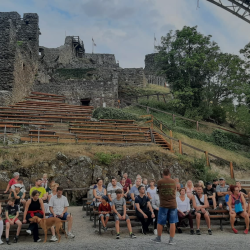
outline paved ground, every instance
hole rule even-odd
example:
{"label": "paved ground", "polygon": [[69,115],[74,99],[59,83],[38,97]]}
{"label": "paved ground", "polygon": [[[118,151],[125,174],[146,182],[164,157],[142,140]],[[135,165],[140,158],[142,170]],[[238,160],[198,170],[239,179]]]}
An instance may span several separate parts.
{"label": "paved ground", "polygon": [[[63,235],[60,243],[34,243],[31,236],[21,236],[18,244],[12,243],[9,247],[5,244],[0,246],[0,250],[11,249],[19,250],[24,249],[43,249],[58,250],[65,249],[69,250],[90,249],[96,250],[97,249],[116,249],[120,250],[127,249],[138,249],[142,250],[157,249],[199,249],[214,250],[218,249],[222,250],[227,249],[242,250],[250,248],[250,233],[247,235],[243,235],[244,225],[236,228],[240,230],[238,235],[233,234],[228,226],[225,227],[223,232],[220,231],[218,225],[213,225],[213,235],[211,236],[207,235],[207,231],[205,226],[202,226],[202,235],[200,236],[195,235],[193,236],[189,235],[189,230],[184,231],[184,233],[176,235],[175,240],[177,244],[173,246],[168,245],[169,235],[164,233],[161,244],[155,244],[149,240],[155,237],[153,234],[145,236],[139,233],[139,227],[134,228],[137,238],[135,239],[130,239],[127,232],[126,228],[122,228],[121,233],[121,240],[115,240],[115,232],[113,231],[114,235],[112,235],[112,229],[100,236],[95,232],[96,230],[93,226],[93,222],[89,222],[89,217],[83,218],[81,217],[86,214],[81,209],[81,207],[70,207],[70,211],[74,217],[74,225],[73,232],[76,236],[75,239],[66,239]],[[13,237],[11,237],[12,242]],[[43,236],[41,236],[42,240]]]}

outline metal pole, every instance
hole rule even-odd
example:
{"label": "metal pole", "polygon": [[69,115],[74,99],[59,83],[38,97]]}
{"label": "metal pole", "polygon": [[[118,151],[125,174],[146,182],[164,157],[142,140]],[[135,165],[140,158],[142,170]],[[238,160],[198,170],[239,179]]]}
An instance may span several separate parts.
{"label": "metal pole", "polygon": [[4,133],[4,143],[5,145],[6,137],[6,126],[5,124]]}
{"label": "metal pole", "polygon": [[[173,141],[174,140],[170,139],[170,151],[173,152]],[[172,138],[173,137],[172,130],[170,130],[170,137]]]}
{"label": "metal pole", "polygon": [[40,141],[40,128],[38,128],[38,144]]}

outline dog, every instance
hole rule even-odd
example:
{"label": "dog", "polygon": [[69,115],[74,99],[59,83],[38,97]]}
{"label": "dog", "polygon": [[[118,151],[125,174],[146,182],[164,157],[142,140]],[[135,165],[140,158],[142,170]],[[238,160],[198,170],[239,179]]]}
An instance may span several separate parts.
{"label": "dog", "polygon": [[64,229],[63,228],[63,222],[62,220],[58,218],[52,217],[46,219],[42,219],[36,216],[35,216],[31,218],[30,217],[29,221],[35,223],[39,224],[42,229],[43,229],[45,236],[44,243],[47,242],[47,233],[48,229],[49,229],[53,226],[55,226],[55,230],[58,237],[58,244],[60,241],[61,237],[60,232],[59,234],[60,229],[64,232],[66,239],[67,237],[67,235]]}

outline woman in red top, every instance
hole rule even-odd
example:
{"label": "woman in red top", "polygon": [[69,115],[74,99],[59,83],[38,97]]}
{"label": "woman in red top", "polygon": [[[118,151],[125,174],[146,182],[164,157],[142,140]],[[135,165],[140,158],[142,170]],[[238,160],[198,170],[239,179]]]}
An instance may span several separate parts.
{"label": "woman in red top", "polygon": [[[246,228],[244,232],[246,234],[248,233],[249,229],[249,216],[247,212],[246,202],[244,197],[242,193],[239,192],[239,188],[237,186],[231,185],[230,186],[230,190],[232,193],[229,197],[228,205],[229,209],[230,217],[230,221],[232,229],[236,235],[239,232],[234,228],[234,224],[236,215],[238,215],[244,218],[245,220]],[[235,205],[237,204],[241,204],[242,208],[242,211],[237,212],[236,210],[235,212]]]}
{"label": "woman in red top", "polygon": [[127,197],[129,192],[129,185],[126,181],[126,179],[127,178],[123,177],[120,182],[123,188],[124,194],[125,199],[129,198]]}
{"label": "woman in red top", "polygon": [[3,192],[6,193],[7,193],[12,185],[17,184],[17,180],[19,179],[19,173],[17,172],[16,171],[13,175],[13,177],[9,182],[5,191]]}

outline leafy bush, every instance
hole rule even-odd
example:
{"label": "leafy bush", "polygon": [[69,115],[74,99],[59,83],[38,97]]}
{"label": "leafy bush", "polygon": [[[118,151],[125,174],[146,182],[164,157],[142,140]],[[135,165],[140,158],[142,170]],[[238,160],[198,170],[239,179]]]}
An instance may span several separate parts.
{"label": "leafy bush", "polygon": [[122,156],[119,154],[114,154],[106,153],[100,152],[102,153],[97,153],[96,152],[95,157],[99,162],[99,163],[103,164],[108,165],[114,160],[116,159],[120,159]]}
{"label": "leafy bush", "polygon": [[196,179],[198,180],[202,180],[204,183],[208,181],[212,181],[213,179],[218,178],[218,173],[216,172],[211,171],[211,169],[207,166],[206,165],[206,160],[204,159],[199,159],[195,158],[193,163],[192,166],[194,170],[194,174]]}
{"label": "leafy bush", "polygon": [[212,115],[211,113],[210,118],[214,119],[216,123],[221,124],[225,122],[226,120],[226,110],[224,109],[220,106],[214,106],[212,109]]}
{"label": "leafy bush", "polygon": [[219,146],[224,147],[222,148],[232,149],[231,142],[232,144],[232,142],[223,131],[219,130],[214,130],[212,134],[212,135],[214,139],[214,143]]}
{"label": "leafy bush", "polygon": [[100,108],[102,107],[95,109],[93,113],[93,117],[97,119],[114,119],[131,120],[141,120],[140,116],[138,115],[133,114],[126,112],[123,111],[123,110],[115,108]]}

